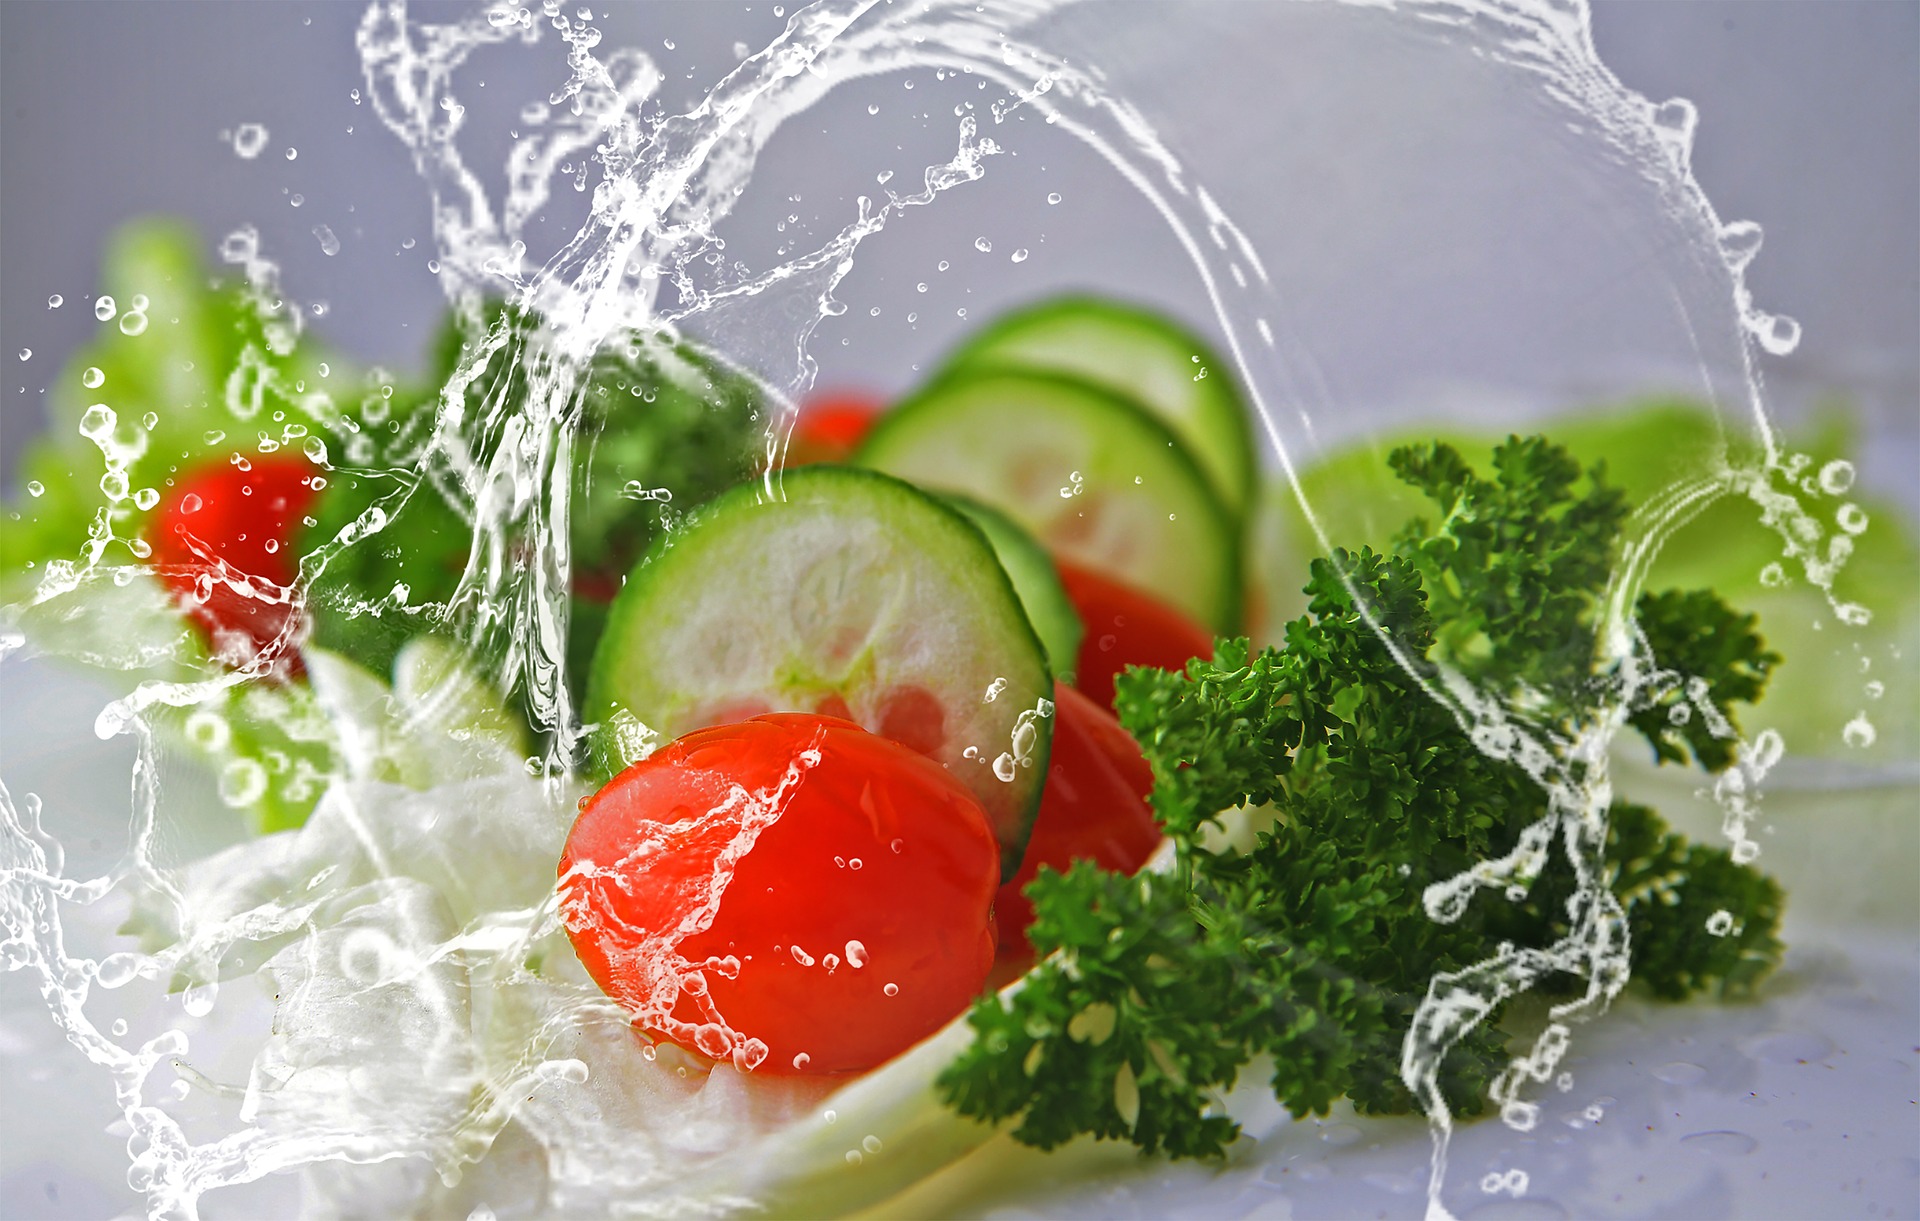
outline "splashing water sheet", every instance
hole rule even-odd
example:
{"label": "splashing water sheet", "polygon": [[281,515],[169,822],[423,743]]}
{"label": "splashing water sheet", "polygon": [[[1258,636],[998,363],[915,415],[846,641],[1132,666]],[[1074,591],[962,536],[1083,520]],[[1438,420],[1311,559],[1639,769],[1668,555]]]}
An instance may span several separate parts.
{"label": "splashing water sheet", "polygon": [[[58,370],[43,341],[19,345],[23,370],[88,401],[73,478],[101,507],[67,556],[2,592],[0,687],[10,708],[0,797],[0,1052],[34,1103],[1,1103],[0,1210],[25,1215],[573,1216],[856,1211],[943,1215],[1014,1206],[1063,1215],[1535,1217],[1915,1213],[1920,1202],[1913,962],[1914,612],[1855,593],[1847,567],[1878,529],[1846,460],[1805,450],[1778,423],[1761,372],[1799,340],[1746,286],[1759,227],[1719,216],[1692,175],[1693,107],[1632,92],[1598,60],[1585,6],[1556,0],[1135,8],[1048,0],[740,6],[739,10],[375,2],[358,11],[272,6],[275,37],[340,68],[327,101],[222,94],[233,114],[203,133],[218,172],[268,204],[221,235],[216,256],[245,287],[242,347],[213,388],[232,419],[197,444],[249,470],[282,447],[383,492],[272,582],[225,570],[216,583],[284,628],[220,663],[181,628],[122,509],[158,499],[129,476],[171,407],[141,418],[117,367]],[[1062,286],[1157,302],[1208,329],[1259,413],[1263,461],[1316,555],[1345,540],[1307,470],[1436,426],[1507,432],[1599,403],[1661,393],[1706,405],[1708,444],[1643,477],[1652,494],[1623,536],[1593,645],[1596,679],[1575,725],[1542,726],[1522,705],[1385,639],[1482,750],[1531,774],[1548,811],[1510,853],[1428,888],[1427,916],[1443,922],[1528,884],[1560,853],[1578,878],[1570,934],[1435,976],[1393,1071],[1426,1117],[1287,1120],[1252,1070],[1222,1103],[1248,1133],[1223,1168],[1139,1161],[1119,1143],[1035,1153],[941,1108],[930,1082],[969,1037],[958,1024],[854,1084],[756,1076],[740,1039],[720,1066],[642,1039],[572,957],[551,870],[585,787],[586,742],[567,682],[573,479],[594,446],[583,406],[596,355],[642,336],[693,336],[782,404],[833,382],[906,387],[979,320]],[[1802,731],[1759,708],[1716,776],[1653,776],[1615,742],[1645,691],[1686,682],[1650,655],[1630,611],[1668,550],[1708,551],[1697,523],[1730,510],[1767,543],[1753,589],[1794,591],[1812,667],[1846,713]],[[1626,918],[1602,858],[1614,789],[1650,785],[1743,859],[1778,868],[1795,906],[1786,969],[1751,1002],[1659,1007],[1628,993]],[[218,747],[284,677],[310,590],[398,529],[446,506],[473,543],[446,595],[419,603],[405,585],[348,615],[419,624],[460,645],[403,644],[390,687],[351,659],[315,649],[300,661],[313,704],[277,706],[281,763],[204,767],[182,744]],[[13,285],[50,317],[163,343],[181,293],[156,283]],[[1446,1049],[1515,997],[1514,1061],[1494,1084],[1494,1116],[1456,1124],[1437,1085]],[[399,443],[383,405],[436,310],[470,323],[424,428]],[[270,796],[312,807],[299,829],[249,836],[237,811]],[[740,851],[780,812],[782,790],[734,795]],[[374,352],[362,374],[295,349],[327,329]],[[668,1006],[689,965],[668,937],[646,951]],[[1526,1006],[1548,976],[1580,981],[1571,1000]],[[540,319],[531,336],[486,312],[500,298]],[[761,423],[777,456],[793,416],[775,409]],[[672,505],[672,489],[633,485],[626,498]],[[1693,691],[1674,720],[1716,713]],[[330,743],[318,771],[300,744]]]}

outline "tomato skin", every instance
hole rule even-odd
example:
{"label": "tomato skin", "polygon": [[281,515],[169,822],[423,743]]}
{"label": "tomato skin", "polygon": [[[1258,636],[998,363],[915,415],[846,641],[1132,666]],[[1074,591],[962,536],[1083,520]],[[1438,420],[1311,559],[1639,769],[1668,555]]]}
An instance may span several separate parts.
{"label": "tomato skin", "polygon": [[885,408],[885,401],[875,396],[854,392],[841,391],[812,395],[802,403],[798,419],[791,435],[784,466],[793,467],[816,463],[842,463],[849,460]]}
{"label": "tomato skin", "polygon": [[994,902],[1003,958],[1031,953],[1025,932],[1033,919],[1033,907],[1022,891],[1044,864],[1062,872],[1074,861],[1089,859],[1103,868],[1131,874],[1144,865],[1163,837],[1149,803],[1153,775],[1137,744],[1108,710],[1065,684],[1056,684],[1053,738],[1046,785],[1020,870],[999,892]]}
{"label": "tomato skin", "polygon": [[1062,582],[1084,625],[1084,636],[1076,657],[1075,687],[1102,707],[1113,707],[1114,679],[1130,664],[1180,671],[1192,657],[1212,658],[1214,640],[1208,631],[1181,612],[1123,582],[1054,557]]}
{"label": "tomato skin", "polygon": [[[244,665],[282,633],[295,612],[290,603],[247,596],[234,590],[220,575],[221,564],[240,576],[282,587],[293,585],[300,559],[293,543],[296,533],[317,492],[311,486],[312,467],[304,458],[286,455],[263,455],[250,460],[245,470],[238,465],[211,466],[187,473],[164,501],[148,529],[152,563],[223,660]],[[288,654],[288,665],[297,673],[298,655]]]}
{"label": "tomato skin", "polygon": [[[999,876],[998,848],[984,811],[970,791],[937,763],[846,721],[814,714],[777,713],[692,732],[623,772],[583,805],[559,863],[562,917],[580,960],[603,990],[635,1012],[637,1024],[676,1043],[765,1072],[845,1073],[871,1069],[951,1020],[980,990],[996,953],[991,907]],[[780,813],[739,856],[708,924],[699,917],[725,853],[739,851],[743,822],[721,807],[740,791],[773,793],[807,750],[818,750],[818,761],[790,784]],[[764,1058],[751,1051],[750,1038],[765,1044]],[[711,1029],[717,1016],[733,1037]],[[696,994],[704,985],[711,1012]]]}

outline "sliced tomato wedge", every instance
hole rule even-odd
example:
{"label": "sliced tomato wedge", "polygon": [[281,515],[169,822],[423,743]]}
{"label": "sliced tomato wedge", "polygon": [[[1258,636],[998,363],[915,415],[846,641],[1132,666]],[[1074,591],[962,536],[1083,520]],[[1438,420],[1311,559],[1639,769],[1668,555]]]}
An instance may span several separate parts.
{"label": "sliced tomato wedge", "polygon": [[1148,800],[1152,785],[1151,769],[1135,742],[1108,710],[1069,686],[1057,685],[1053,745],[1043,798],[1020,870],[998,893],[995,904],[1002,958],[1018,958],[1031,954],[1025,933],[1033,918],[1033,907],[1023,892],[1044,864],[1062,872],[1074,861],[1089,860],[1108,870],[1133,873],[1143,866],[1163,837]]}
{"label": "sliced tomato wedge", "polygon": [[958,1014],[980,990],[996,953],[991,907],[999,876],[998,844],[978,799],[938,763],[840,718],[801,713],[778,713],[695,731],[630,767],[584,803],[559,864],[562,918],[580,960],[603,990],[634,1012],[638,1027],[697,1052],[763,1072],[845,1073],[868,1069],[898,1054]]}
{"label": "sliced tomato wedge", "polygon": [[[299,558],[293,542],[316,493],[311,484],[313,468],[304,458],[284,454],[259,456],[245,462],[199,469],[179,480],[152,520],[147,536],[153,564],[168,588],[176,594],[220,658],[236,666],[252,663],[262,649],[281,635],[295,612],[285,593],[297,578]],[[299,672],[298,654],[287,653],[284,664],[290,674]]]}
{"label": "sliced tomato wedge", "polygon": [[1130,664],[1180,671],[1192,657],[1212,657],[1213,638],[1205,628],[1178,610],[1120,580],[1055,557],[1065,590],[1081,617],[1085,630],[1076,660],[1075,687],[1105,709],[1113,707],[1114,679]]}

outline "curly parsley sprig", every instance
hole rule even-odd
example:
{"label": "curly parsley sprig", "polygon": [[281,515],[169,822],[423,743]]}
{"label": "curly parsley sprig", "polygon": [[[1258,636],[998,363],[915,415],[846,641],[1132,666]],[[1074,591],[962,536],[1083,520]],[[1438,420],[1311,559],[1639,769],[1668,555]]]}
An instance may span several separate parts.
{"label": "curly parsley sprig", "polygon": [[[1392,468],[1439,507],[1439,518],[1408,523],[1391,555],[1340,552],[1311,566],[1308,613],[1286,626],[1284,647],[1254,653],[1246,640],[1224,640],[1182,674],[1134,669],[1118,681],[1118,710],[1154,769],[1153,805],[1177,852],[1173,871],[1127,879],[1085,864],[1041,874],[1029,888],[1037,918],[1028,935],[1043,959],[1016,993],[981,1000],[969,1016],[975,1042],[938,1079],[943,1097],[964,1115],[1013,1122],[1015,1138],[1046,1149],[1088,1133],[1178,1157],[1219,1155],[1239,1132],[1217,1100],[1258,1053],[1271,1057],[1275,1096],[1295,1114],[1322,1113],[1342,1095],[1364,1112],[1406,1112],[1415,1102],[1397,1075],[1401,1043],[1430,977],[1489,959],[1502,943],[1544,945],[1566,936],[1573,868],[1558,858],[1518,897],[1479,900],[1448,924],[1426,917],[1424,888],[1505,850],[1546,813],[1547,792],[1520,768],[1484,754],[1384,643],[1383,631],[1408,655],[1446,663],[1482,686],[1564,725],[1578,724],[1595,685],[1594,622],[1627,506],[1603,477],[1540,438],[1513,439],[1496,451],[1493,477],[1484,479],[1444,444],[1395,451]],[[1647,808],[1622,802],[1614,807],[1606,860],[1632,930],[1634,973],[1659,997],[1749,986],[1778,960],[1779,887],[1720,848],[1687,843]],[[1650,686],[1630,720],[1665,761],[1725,764],[1734,703],[1756,699],[1774,662],[1744,618],[1708,592],[1647,595],[1639,625],[1665,679]],[[1508,1059],[1495,1014],[1453,1045],[1438,1084],[1454,1114],[1478,1113]],[[1241,807],[1260,807],[1270,824],[1247,853],[1207,847],[1208,826]],[[1721,933],[1707,932],[1708,916],[1723,909],[1740,917]],[[1682,702],[1703,714],[1694,722],[1671,713]]]}

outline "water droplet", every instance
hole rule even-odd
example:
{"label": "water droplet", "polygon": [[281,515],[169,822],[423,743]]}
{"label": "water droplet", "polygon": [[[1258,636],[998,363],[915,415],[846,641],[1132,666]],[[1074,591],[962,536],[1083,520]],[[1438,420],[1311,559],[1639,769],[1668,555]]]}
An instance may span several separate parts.
{"label": "water droplet", "polygon": [[1028,249],[1023,247],[1015,250],[1010,257],[1010,261],[1016,264],[1024,262],[1030,257],[1030,253]]}
{"label": "water droplet", "polygon": [[890,846],[891,850],[896,854],[900,854],[904,852],[905,842],[903,838],[896,838],[891,841]]}
{"label": "water droplet", "polygon": [[1822,491],[1829,495],[1836,496],[1842,495],[1854,485],[1857,471],[1851,462],[1844,460],[1833,460],[1822,466],[1817,478]]}
{"label": "water droplet", "polygon": [[838,1117],[836,1111],[832,1109],[828,1109],[823,1112],[823,1118],[824,1122],[831,1124],[836,1122]]}
{"label": "water droplet", "polygon": [[844,1156],[846,1163],[852,1166],[857,1166],[861,1164],[864,1159],[863,1154],[858,1150],[847,1150]]}
{"label": "water droplet", "polygon": [[845,954],[848,965],[855,969],[863,968],[869,959],[866,948],[860,940],[848,940],[845,945]]}
{"label": "water droplet", "polygon": [[84,371],[82,378],[83,385],[91,389],[98,388],[103,384],[105,379],[103,371],[97,367],[90,367]]}
{"label": "water droplet", "polygon": [[243,123],[235,129],[232,139],[235,152],[240,158],[250,160],[256,158],[263,150],[269,140],[269,132],[263,125],[256,123]]}
{"label": "water droplet", "polygon": [[981,236],[976,239],[974,245],[977,250],[983,253],[990,253],[992,249],[992,245],[989,239],[985,236]]}
{"label": "water droplet", "polygon": [[149,411],[142,416],[142,421],[143,427],[150,431],[157,427],[160,418],[157,412]]}
{"label": "water droplet", "polygon": [[924,282],[918,282],[916,285],[916,292],[924,293],[928,291],[928,285]]}
{"label": "water droplet", "polygon": [[870,116],[877,115],[880,109],[879,105],[876,103],[870,103],[867,108],[867,112]]}
{"label": "water droplet", "polygon": [[890,982],[883,986],[882,990],[884,995],[890,998],[898,995],[899,989],[897,984]]}
{"label": "water droplet", "polygon": [[1873,745],[1877,737],[1877,730],[1865,713],[1861,712],[1848,722],[1843,729],[1843,739],[1847,745],[1855,748],[1864,749]]}
{"label": "water droplet", "polygon": [[1672,1062],[1653,1069],[1651,1075],[1660,1081],[1669,1084],[1683,1086],[1696,1084],[1706,1079],[1708,1072],[1703,1066],[1689,1062]]}
{"label": "water droplet", "polygon": [[31,349],[23,347],[19,353],[19,359],[24,362],[30,359],[32,355]]}
{"label": "water droplet", "polygon": [[1718,909],[1708,919],[1705,925],[1706,929],[1712,936],[1721,937],[1729,935],[1735,930],[1735,920],[1733,914],[1725,909]]}
{"label": "water droplet", "polygon": [[1817,1063],[1828,1059],[1834,1052],[1834,1045],[1821,1034],[1803,1031],[1776,1031],[1744,1041],[1740,1048],[1753,1058],[1766,1063],[1785,1064]]}
{"label": "water droplet", "polygon": [[1760,582],[1764,587],[1777,588],[1784,586],[1788,579],[1783,565],[1778,562],[1767,564],[1762,570],[1759,575]]}
{"label": "water droplet", "polygon": [[125,1018],[115,1019],[110,1028],[111,1032],[115,1037],[123,1037],[129,1032],[129,1026]]}
{"label": "water droplet", "polygon": [[1720,230],[1718,237],[1723,256],[1735,272],[1744,270],[1761,248],[1764,235],[1761,226],[1755,222],[1742,220],[1729,223]]}
{"label": "water droplet", "polygon": [[870,1134],[863,1138],[862,1147],[868,1154],[878,1154],[884,1146],[877,1136]]}
{"label": "water droplet", "polygon": [[341,242],[329,227],[323,224],[314,227],[312,231],[324,254],[329,257],[337,255],[341,248]]}
{"label": "water droplet", "polygon": [[807,1065],[810,1061],[809,1053],[801,1052],[795,1054],[792,1059],[792,1065],[797,1070],[804,1070]]}
{"label": "water droplet", "polygon": [[151,511],[157,504],[160,495],[157,490],[149,487],[141,489],[136,492],[133,499],[136,507],[142,511]]}
{"label": "water droplet", "polygon": [[1879,680],[1873,680],[1865,684],[1864,692],[1868,698],[1877,700],[1883,697],[1885,689],[1884,683]]}
{"label": "water droplet", "polygon": [[147,329],[149,322],[148,316],[144,312],[130,311],[121,316],[119,323],[119,330],[124,334],[130,336],[137,336],[143,333]]}
{"label": "water droplet", "polygon": [[289,161],[294,161],[297,157],[297,149],[290,146],[285,150],[285,158]]}
{"label": "water droplet", "polygon": [[302,193],[293,193],[290,198],[290,205],[295,208],[302,207],[306,199]]}
{"label": "water droplet", "polygon": [[56,294],[49,295],[47,305],[50,310],[59,308],[64,304],[64,300],[61,294]]}
{"label": "water droplet", "polygon": [[1749,325],[1763,349],[1773,356],[1784,356],[1790,354],[1797,348],[1801,337],[1801,326],[1796,320],[1785,315],[1756,314]]}
{"label": "water droplet", "polygon": [[992,769],[996,777],[1003,782],[1011,783],[1017,774],[1017,767],[1015,759],[1011,753],[1003,752],[993,760]]}
{"label": "water droplet", "polygon": [[222,769],[218,781],[218,792],[223,803],[232,808],[241,808],[253,805],[267,792],[268,778],[264,768],[253,759],[238,758],[230,760]]}
{"label": "water droplet", "polygon": [[438,275],[440,269],[440,265],[437,259],[430,259],[427,264],[427,270],[432,274]]}
{"label": "water droplet", "polygon": [[1694,1133],[1683,1137],[1680,1143],[1692,1148],[1722,1156],[1744,1156],[1751,1153],[1758,1145],[1757,1140],[1749,1134],[1728,1130],[1718,1130]]}
{"label": "water droplet", "polygon": [[117,422],[117,416],[106,404],[94,404],[84,412],[78,428],[79,433],[99,443],[110,437],[111,433]]}
{"label": "water droplet", "polygon": [[950,268],[950,261],[943,259],[937,263],[937,270],[943,272]]}
{"label": "water droplet", "polygon": [[1057,192],[1053,192],[1046,195],[1048,205],[1056,205],[1061,202],[1062,196]]}
{"label": "water droplet", "polygon": [[46,488],[39,480],[33,480],[28,482],[26,488],[30,495],[36,498],[44,495]]}
{"label": "water droplet", "polygon": [[814,958],[796,944],[788,948],[791,956],[802,967],[811,967],[815,962]]}
{"label": "water droplet", "polygon": [[94,310],[97,321],[108,321],[113,319],[117,312],[117,306],[113,298],[109,295],[103,295],[96,299]]}
{"label": "water droplet", "polygon": [[878,184],[883,185],[890,181],[894,175],[894,171],[890,170],[884,170],[876,174],[876,180]]}

